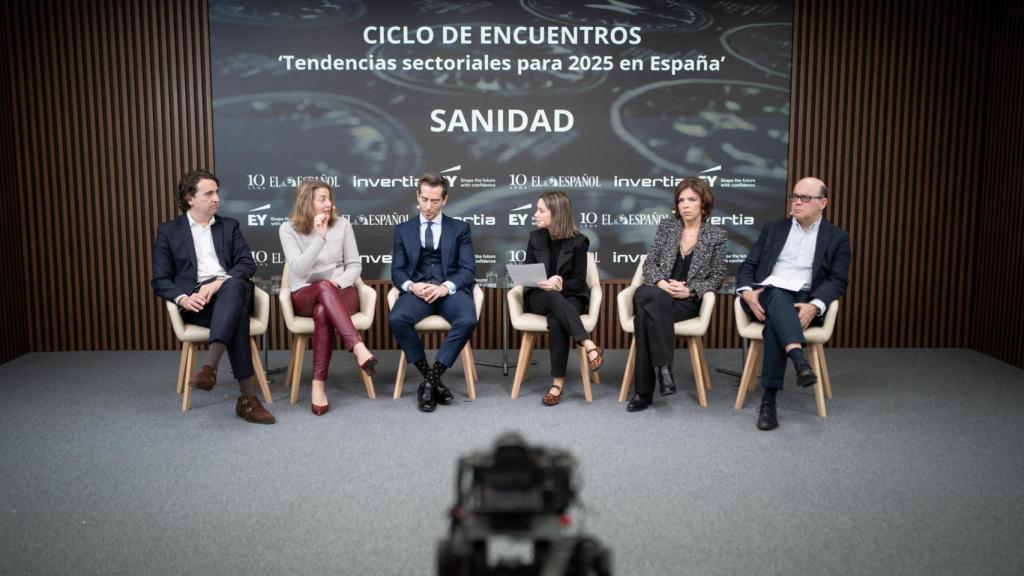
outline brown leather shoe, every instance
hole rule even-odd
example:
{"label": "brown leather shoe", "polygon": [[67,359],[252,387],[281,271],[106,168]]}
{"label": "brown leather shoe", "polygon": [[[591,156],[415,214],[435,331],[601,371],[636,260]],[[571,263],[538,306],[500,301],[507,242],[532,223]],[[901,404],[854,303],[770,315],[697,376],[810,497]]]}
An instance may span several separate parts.
{"label": "brown leather shoe", "polygon": [[199,371],[193,372],[189,380],[188,385],[193,388],[197,388],[205,391],[209,391],[213,389],[216,383],[217,373],[215,369],[204,364]]}
{"label": "brown leather shoe", "polygon": [[251,423],[266,424],[272,424],[276,422],[275,417],[263,407],[256,396],[241,396],[236,405],[236,414]]}

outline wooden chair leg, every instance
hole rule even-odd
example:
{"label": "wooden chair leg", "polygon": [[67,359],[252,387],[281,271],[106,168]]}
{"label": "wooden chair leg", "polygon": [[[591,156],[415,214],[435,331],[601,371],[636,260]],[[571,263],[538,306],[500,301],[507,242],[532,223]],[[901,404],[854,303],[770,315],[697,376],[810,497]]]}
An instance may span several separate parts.
{"label": "wooden chair leg", "polygon": [[183,391],[182,408],[182,412],[186,412],[190,409],[191,393],[191,388],[187,383],[191,377],[194,367],[194,360],[196,345],[195,343],[189,342],[187,346],[188,351],[186,360],[185,379],[185,383]]}
{"label": "wooden chair leg", "polygon": [[636,342],[636,337],[634,336],[631,341],[631,343],[627,357],[627,361],[621,384],[619,398],[620,403],[625,401],[627,397],[629,388],[632,383],[634,370],[635,370]]}
{"label": "wooden chair leg", "polygon": [[697,390],[699,404],[703,407],[707,407],[707,400],[705,388],[705,384],[703,380],[703,372],[700,357],[699,345],[696,337],[689,337],[687,347],[690,355],[692,368],[695,379],[695,383]]}
{"label": "wooden chair leg", "polygon": [[176,393],[181,395],[186,382],[186,371],[188,352],[189,343],[185,342],[182,342],[176,385]]}
{"label": "wooden chair leg", "polygon": [[284,382],[286,388],[290,386],[293,376],[295,361],[296,337],[294,334],[289,334],[289,358],[287,372]]}
{"label": "wooden chair leg", "polygon": [[823,381],[825,392],[825,397],[828,399],[832,399],[832,389],[831,389],[829,373],[825,356],[823,344],[813,344],[814,347],[818,356],[821,368],[821,376]]}
{"label": "wooden chair leg", "polygon": [[601,380],[600,371],[595,371],[591,370],[591,375],[593,382],[597,384],[601,384]]}
{"label": "wooden chair leg", "polygon": [[759,345],[760,341],[751,341],[747,353],[741,377],[736,401],[734,406],[735,410],[742,410],[745,399],[747,393],[755,371],[755,365],[757,358],[755,351],[755,346]]}
{"label": "wooden chair leg", "polygon": [[400,399],[402,393],[402,389],[406,375],[407,365],[406,356],[403,350],[400,355],[398,366],[393,397],[395,400]]}
{"label": "wooden chair leg", "polygon": [[357,366],[357,372],[358,372],[366,390],[369,399],[376,399],[375,391],[373,382],[372,377],[366,374],[362,369]]}
{"label": "wooden chair leg", "polygon": [[296,335],[296,340],[294,346],[294,368],[291,377],[290,386],[291,390],[290,395],[290,403],[295,405],[298,401],[299,385],[301,378],[307,339],[308,337],[304,335]]}
{"label": "wooden chair leg", "polygon": [[752,391],[757,389],[759,385],[759,377],[761,373],[763,356],[763,340],[759,340],[751,342],[751,349],[755,349],[754,343],[756,342],[756,347],[751,380],[748,384],[748,390]]}
{"label": "wooden chair leg", "polygon": [[252,358],[252,362],[255,375],[262,391],[265,402],[272,405],[273,401],[266,377],[266,373],[260,357],[260,350],[256,343],[255,337],[251,337],[250,342]]}
{"label": "wooden chair leg", "polygon": [[475,359],[475,355],[474,351],[471,346],[467,344],[468,355],[470,360],[470,365],[471,365],[474,383],[474,389],[473,394],[470,398],[475,399],[475,384],[479,379],[479,375]]}
{"label": "wooden chair leg", "polygon": [[578,353],[580,370],[584,391],[585,398],[586,402],[592,402],[592,396],[589,361],[585,349],[581,346]]}
{"label": "wooden chair leg", "polygon": [[817,378],[817,381],[814,385],[814,390],[818,413],[820,417],[827,417],[825,402],[823,379],[818,355],[815,353],[811,353],[811,364]]}
{"label": "wooden chair leg", "polygon": [[522,334],[522,340],[518,358],[511,397],[513,399],[517,399],[520,392],[521,385],[525,378],[528,371],[529,363],[535,336],[530,332],[526,332]]}
{"label": "wooden chair leg", "polygon": [[472,400],[476,398],[475,391],[474,363],[470,344],[467,342],[462,351],[461,354],[467,386],[467,391],[468,397]]}
{"label": "wooden chair leg", "polygon": [[706,390],[710,390],[712,386],[706,354],[706,350],[703,336],[696,338],[698,346],[698,350],[701,362],[701,367],[703,378],[703,382]]}

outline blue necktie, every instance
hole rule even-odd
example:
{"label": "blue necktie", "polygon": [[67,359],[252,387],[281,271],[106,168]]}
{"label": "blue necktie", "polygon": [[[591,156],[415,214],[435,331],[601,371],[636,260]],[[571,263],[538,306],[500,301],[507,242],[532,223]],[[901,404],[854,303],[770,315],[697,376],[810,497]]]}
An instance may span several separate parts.
{"label": "blue necktie", "polygon": [[425,232],[425,247],[430,250],[432,250],[435,248],[434,244],[434,240],[432,231],[432,227],[435,222],[429,221],[427,223],[427,228]]}

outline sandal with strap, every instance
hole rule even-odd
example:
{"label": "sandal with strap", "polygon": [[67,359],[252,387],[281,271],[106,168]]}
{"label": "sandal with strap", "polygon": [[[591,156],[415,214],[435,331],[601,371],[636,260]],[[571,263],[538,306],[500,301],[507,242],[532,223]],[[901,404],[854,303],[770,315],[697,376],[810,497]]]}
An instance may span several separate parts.
{"label": "sandal with strap", "polygon": [[558,395],[551,394],[550,392],[545,394],[542,400],[542,403],[547,406],[554,406],[560,403],[562,392],[562,386],[553,385],[550,387],[558,389],[559,393]]}
{"label": "sandal with strap", "polygon": [[[598,371],[603,364],[603,349],[596,345],[585,352],[589,363],[590,369],[593,371]],[[591,353],[596,353],[596,357],[591,357]]]}

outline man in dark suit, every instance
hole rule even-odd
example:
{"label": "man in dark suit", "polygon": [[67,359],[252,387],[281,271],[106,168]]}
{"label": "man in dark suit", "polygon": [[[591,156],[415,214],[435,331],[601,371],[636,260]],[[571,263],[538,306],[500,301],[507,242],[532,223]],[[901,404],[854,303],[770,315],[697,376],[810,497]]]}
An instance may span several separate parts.
{"label": "man in dark suit", "polygon": [[[448,181],[437,173],[426,173],[419,180],[416,193],[419,216],[396,227],[392,260],[392,282],[402,292],[390,313],[389,322],[391,330],[410,363],[414,364],[425,379],[418,389],[418,402],[420,409],[426,412],[433,411],[438,403],[447,404],[455,398],[440,379],[442,375],[455,361],[477,324],[472,291],[475,286],[475,259],[469,224],[441,214],[448,197]],[[432,365],[427,362],[422,341],[413,327],[425,316],[439,314],[452,325]]]}
{"label": "man in dark suit", "polygon": [[249,247],[241,235],[238,220],[216,215],[219,207],[219,180],[211,173],[202,169],[189,172],[178,182],[177,203],[182,215],[159,226],[153,256],[154,277],[151,285],[158,296],[174,302],[181,308],[184,322],[210,328],[209,353],[202,367],[191,376],[187,385],[204,390],[210,391],[215,385],[219,360],[226,350],[235,377],[239,382],[241,394],[236,406],[236,414],[251,423],[274,424],[275,418],[260,404],[255,391],[256,383],[250,349],[249,316],[253,303],[254,284],[250,281],[256,269]]}
{"label": "man in dark suit", "polygon": [[807,387],[816,383],[816,377],[803,352],[803,330],[813,324],[820,324],[829,305],[843,294],[847,285],[851,253],[848,233],[825,220],[821,215],[828,204],[828,188],[818,178],[804,178],[797,182],[790,196],[792,218],[768,223],[738,271],[736,281],[744,309],[757,320],[764,323],[764,354],[761,383],[765,390],[756,426],[763,431],[778,428],[776,405],[777,392],[782,388],[787,356],[796,368],[798,386]]}

